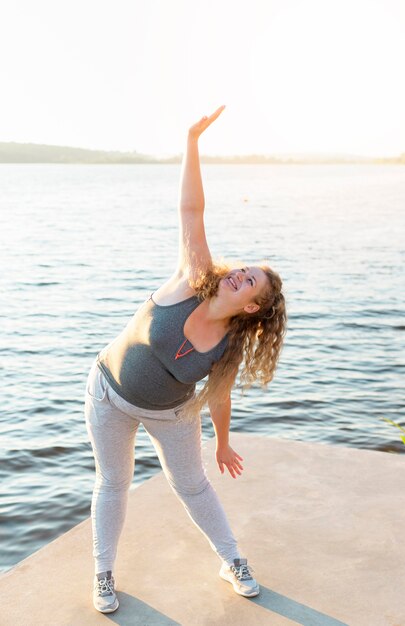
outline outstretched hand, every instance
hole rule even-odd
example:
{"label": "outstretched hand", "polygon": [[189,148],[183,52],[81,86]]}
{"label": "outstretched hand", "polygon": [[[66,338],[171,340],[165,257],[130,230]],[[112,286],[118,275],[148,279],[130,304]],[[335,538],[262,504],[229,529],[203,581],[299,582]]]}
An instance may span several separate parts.
{"label": "outstretched hand", "polygon": [[196,139],[216,120],[225,108],[225,105],[221,105],[212,115],[208,116],[203,116],[196,124],[192,125],[189,129],[189,137]]}
{"label": "outstretched hand", "polygon": [[216,449],[216,460],[220,470],[223,475],[224,471],[224,465],[227,467],[229,472],[233,478],[236,478],[235,473],[241,475],[241,470],[243,470],[243,467],[239,461],[244,459],[232,449],[230,445],[218,447]]}

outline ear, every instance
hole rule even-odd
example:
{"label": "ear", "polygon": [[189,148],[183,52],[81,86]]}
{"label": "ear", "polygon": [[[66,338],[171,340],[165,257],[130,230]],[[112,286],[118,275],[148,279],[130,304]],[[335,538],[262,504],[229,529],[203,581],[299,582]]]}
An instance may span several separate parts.
{"label": "ear", "polygon": [[244,307],[244,311],[248,313],[254,313],[258,311],[260,307],[259,305],[255,303],[250,303],[252,304],[249,304]]}

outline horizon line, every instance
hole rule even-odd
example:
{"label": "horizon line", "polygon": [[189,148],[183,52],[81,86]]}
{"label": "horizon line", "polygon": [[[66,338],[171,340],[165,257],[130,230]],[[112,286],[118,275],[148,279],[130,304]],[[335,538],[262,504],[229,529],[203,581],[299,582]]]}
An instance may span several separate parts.
{"label": "horizon line", "polygon": [[[364,154],[350,152],[322,151],[296,151],[269,153],[260,152],[228,153],[205,154],[201,153],[201,157],[217,158],[262,157],[278,158],[289,157],[314,157],[318,156],[341,157],[345,157],[365,159],[385,159],[400,158],[405,155],[405,149],[404,152],[389,155],[385,154],[364,155]],[[129,155],[141,157],[147,157],[159,159],[176,158],[185,153],[183,152],[147,153],[134,150],[98,148],[92,148],[62,144],[56,144],[40,143],[29,141],[0,141],[0,145],[8,144],[29,146],[56,148],[66,148],[76,150],[82,150],[90,152],[106,153],[122,155]]]}

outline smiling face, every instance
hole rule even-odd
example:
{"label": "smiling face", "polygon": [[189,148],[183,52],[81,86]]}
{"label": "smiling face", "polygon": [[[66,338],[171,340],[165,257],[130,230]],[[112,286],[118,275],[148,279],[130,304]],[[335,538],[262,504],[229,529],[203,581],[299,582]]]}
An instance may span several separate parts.
{"label": "smiling face", "polygon": [[259,295],[263,294],[268,287],[269,283],[266,275],[260,267],[253,266],[231,270],[220,282],[219,289],[217,294],[227,306],[233,304],[235,308],[235,313],[254,313],[259,310],[259,306],[255,301]]}

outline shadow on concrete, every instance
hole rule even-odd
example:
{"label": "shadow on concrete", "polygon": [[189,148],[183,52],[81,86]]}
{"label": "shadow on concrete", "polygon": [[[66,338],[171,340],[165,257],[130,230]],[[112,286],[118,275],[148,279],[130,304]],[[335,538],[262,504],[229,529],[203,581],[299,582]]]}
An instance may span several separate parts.
{"label": "shadow on concrete", "polygon": [[180,623],[168,617],[148,604],[129,594],[117,591],[117,595],[120,605],[116,612],[109,614],[103,614],[102,617],[107,618],[112,622],[121,626],[182,626]]}
{"label": "shadow on concrete", "polygon": [[[318,611],[283,595],[261,586],[261,591],[259,596],[247,600],[269,610],[269,621],[261,622],[271,624],[274,620],[274,613],[286,618],[298,625],[305,626],[349,626],[348,624]],[[130,595],[122,592],[117,593],[121,605],[116,613],[103,615],[112,622],[121,626],[166,626],[185,626],[161,613],[149,605]],[[198,616],[195,616],[189,624],[198,624]],[[244,608],[244,619],[249,620],[248,613]],[[228,626],[222,618],[222,626]],[[230,616],[229,626],[234,619]]]}
{"label": "shadow on concrete", "polygon": [[349,626],[348,624],[327,615],[283,595],[266,588],[261,585],[259,595],[251,599],[252,602],[270,610],[271,612],[287,618],[291,620],[295,623],[304,626]]}

